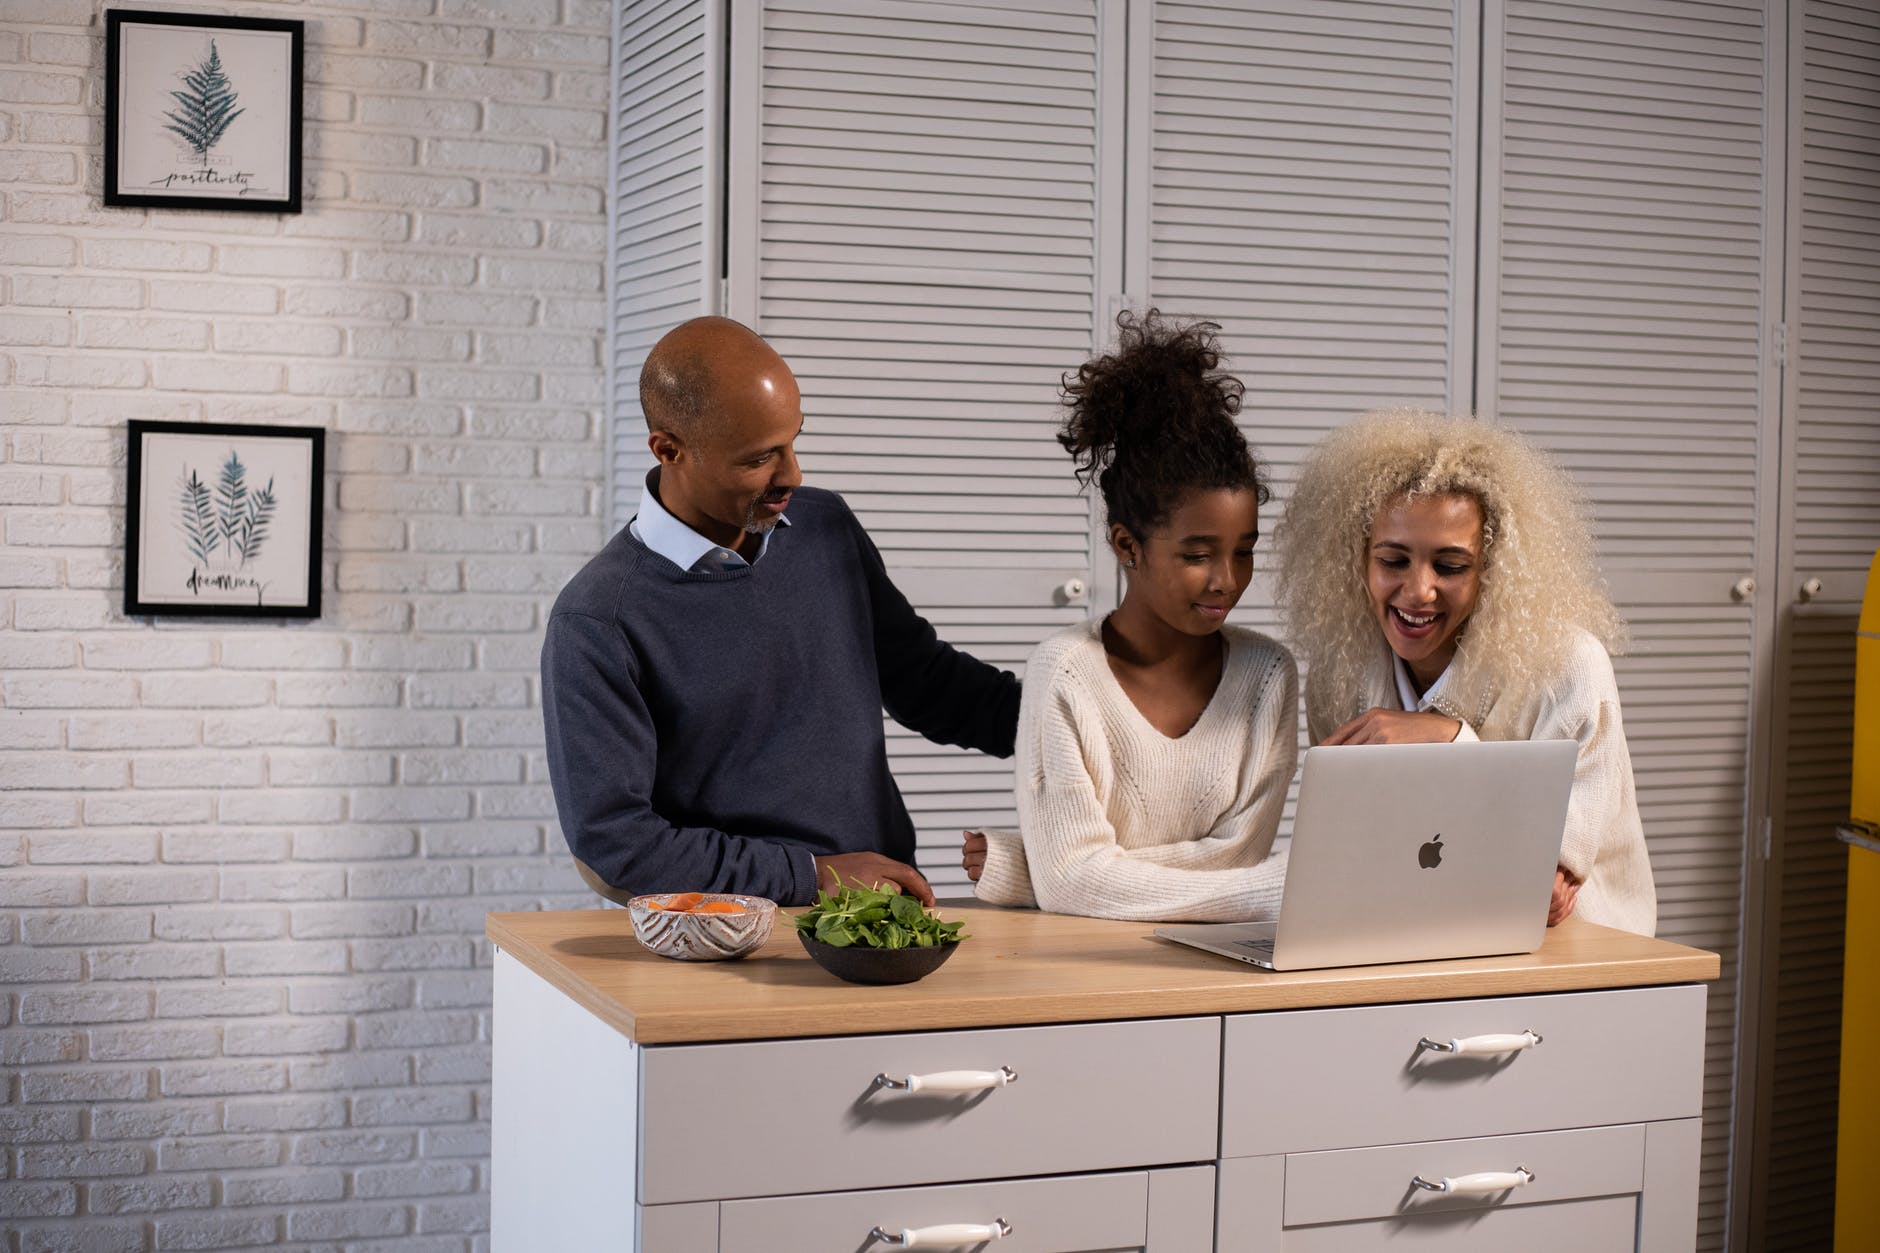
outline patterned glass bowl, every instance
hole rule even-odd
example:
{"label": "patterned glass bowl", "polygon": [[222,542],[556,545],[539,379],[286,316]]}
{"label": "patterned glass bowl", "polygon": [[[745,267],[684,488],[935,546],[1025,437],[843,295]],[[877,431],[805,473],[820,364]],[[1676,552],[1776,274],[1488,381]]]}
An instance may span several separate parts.
{"label": "patterned glass bowl", "polygon": [[[635,935],[646,948],[657,955],[681,960],[704,961],[737,958],[759,949],[770,936],[777,914],[777,905],[769,899],[738,894],[696,894],[664,893],[632,897],[627,906]],[[698,904],[728,901],[742,907],[739,913],[701,913],[663,907],[681,897],[699,896]]]}

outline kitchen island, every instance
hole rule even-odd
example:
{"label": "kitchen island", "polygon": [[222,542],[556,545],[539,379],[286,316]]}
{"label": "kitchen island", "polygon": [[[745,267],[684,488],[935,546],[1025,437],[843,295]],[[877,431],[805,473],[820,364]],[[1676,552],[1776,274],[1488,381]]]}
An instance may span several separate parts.
{"label": "kitchen island", "polygon": [[1398,1248],[1688,1251],[1695,1233],[1705,982],[1718,976],[1716,955],[1569,920],[1533,955],[1283,973],[1269,972],[1152,938],[1152,926],[975,907],[942,910],[971,936],[942,969],[917,984],[869,989],[839,982],[811,962],[784,918],[763,950],[739,962],[681,963],[652,956],[637,945],[625,910],[490,915],[486,931],[496,948],[492,1194],[494,1250],[620,1249],[657,1253],[819,1253],[882,1247],[998,1247],[999,1253],[1138,1248],[1169,1252]]}

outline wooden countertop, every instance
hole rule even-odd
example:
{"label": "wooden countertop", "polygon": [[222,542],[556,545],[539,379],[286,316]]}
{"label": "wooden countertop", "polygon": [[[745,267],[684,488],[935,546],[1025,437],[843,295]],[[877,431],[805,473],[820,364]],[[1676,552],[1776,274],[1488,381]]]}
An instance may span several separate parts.
{"label": "wooden countertop", "polygon": [[645,1045],[1144,1018],[1478,997],[1707,981],[1719,975],[1718,955],[1572,920],[1549,931],[1542,949],[1527,955],[1276,973],[1152,937],[1152,925],[989,908],[941,906],[942,918],[966,920],[964,945],[940,970],[913,984],[868,988],[841,982],[810,961],[785,915],[764,947],[747,958],[721,962],[682,962],[651,955],[634,938],[627,910],[490,913],[485,930],[491,942],[628,1037]]}

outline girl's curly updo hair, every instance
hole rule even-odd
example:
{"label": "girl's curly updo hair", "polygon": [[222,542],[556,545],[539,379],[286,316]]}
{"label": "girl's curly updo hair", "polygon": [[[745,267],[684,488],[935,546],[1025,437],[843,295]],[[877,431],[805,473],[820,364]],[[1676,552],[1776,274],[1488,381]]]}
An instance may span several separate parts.
{"label": "girl's curly updo hair", "polygon": [[1138,317],[1126,309],[1118,315],[1119,343],[1115,351],[1091,359],[1062,379],[1062,404],[1068,410],[1057,438],[1076,463],[1078,480],[1099,485],[1110,524],[1121,524],[1140,541],[1193,491],[1226,488],[1252,491],[1260,505],[1267,505],[1271,494],[1263,472],[1235,421],[1244,389],[1238,380],[1219,369],[1218,324],[1205,321],[1172,323],[1153,308]]}

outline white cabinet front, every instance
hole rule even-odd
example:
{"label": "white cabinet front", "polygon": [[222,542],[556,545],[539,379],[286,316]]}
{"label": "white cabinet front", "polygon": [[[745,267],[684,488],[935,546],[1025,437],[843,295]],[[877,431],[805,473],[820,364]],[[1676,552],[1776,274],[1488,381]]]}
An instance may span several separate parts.
{"label": "white cabinet front", "polygon": [[976,1249],[981,1253],[1082,1253],[1099,1250],[1146,1250],[1150,1253],[1206,1253],[1212,1247],[1206,1212],[1212,1202],[1214,1171],[1210,1166],[1161,1170],[725,1202],[719,1206],[718,1253],[828,1253],[832,1250],[883,1250],[894,1247]]}
{"label": "white cabinet front", "polygon": [[649,1047],[641,1051],[641,1202],[647,1205],[1093,1171],[1209,1161],[1217,1156],[1221,1028],[1216,1017],[711,1045]]}
{"label": "white cabinet front", "polygon": [[1702,1106],[1705,988],[1683,986],[1240,1015],[1227,1018],[1224,1045],[1222,1156],[1237,1157],[1696,1117]]}

